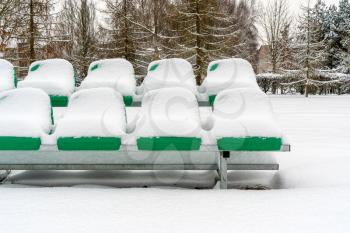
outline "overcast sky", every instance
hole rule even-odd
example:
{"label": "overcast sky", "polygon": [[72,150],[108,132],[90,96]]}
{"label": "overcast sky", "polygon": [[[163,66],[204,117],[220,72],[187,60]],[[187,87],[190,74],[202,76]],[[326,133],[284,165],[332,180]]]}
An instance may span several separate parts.
{"label": "overcast sky", "polygon": [[[300,8],[302,5],[307,6],[307,4],[308,0],[287,0],[290,7],[297,15],[299,11],[300,13]],[[334,4],[338,4],[339,0],[323,0],[329,5]],[[266,3],[269,1],[267,0],[260,0],[261,2]],[[314,4],[318,1],[316,0],[312,0],[312,4]]]}

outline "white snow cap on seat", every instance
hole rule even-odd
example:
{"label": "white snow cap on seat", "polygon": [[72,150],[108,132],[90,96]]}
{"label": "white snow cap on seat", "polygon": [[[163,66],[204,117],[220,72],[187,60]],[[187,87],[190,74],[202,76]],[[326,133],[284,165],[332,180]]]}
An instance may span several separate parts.
{"label": "white snow cap on seat", "polygon": [[11,63],[6,60],[2,59],[0,59],[0,91],[3,91],[13,89],[15,88],[14,72],[14,67]]}
{"label": "white snow cap on seat", "polygon": [[162,60],[154,61],[150,64],[148,68],[148,72],[143,83],[143,87],[145,92],[152,90],[169,87],[181,87],[185,88],[189,90],[196,95],[197,89],[195,77],[191,64],[187,61],[183,59],[175,58],[171,59],[166,59]]}
{"label": "white snow cap on seat", "polygon": [[40,137],[50,132],[51,128],[51,108],[49,96],[41,90],[32,88],[24,88],[22,89],[17,89],[6,91],[0,93],[0,136],[19,137]]}
{"label": "white snow cap on seat", "polygon": [[184,88],[174,87],[176,88],[165,88],[148,92],[144,97],[142,103],[142,107],[140,111],[140,117],[136,124],[136,134],[138,138],[143,137],[200,137],[201,130],[199,110],[196,98],[192,92]]}
{"label": "white snow cap on seat", "polygon": [[74,71],[72,64],[67,61],[63,59],[49,59],[47,60],[37,61],[31,64],[29,68],[28,74],[24,81],[19,82],[18,85],[19,88],[25,87],[29,87],[38,88],[44,90],[48,94],[54,96],[69,96],[73,93],[75,88]]}
{"label": "white snow cap on seat", "polygon": [[281,130],[275,120],[273,112],[272,106],[266,94],[261,91],[254,88],[240,88],[236,89],[232,89],[223,91],[218,94],[214,103],[214,111],[213,115],[214,119],[214,127],[211,132],[217,139],[224,137],[276,137],[280,138],[283,136]]}
{"label": "white snow cap on seat", "polygon": [[228,59],[214,61],[210,63],[207,72],[207,76],[204,82],[204,86],[209,96],[213,95],[217,95],[220,91],[233,88],[245,88],[249,87],[252,88],[259,89],[256,79],[255,73],[250,63],[243,59],[232,58]]}
{"label": "white snow cap on seat", "polygon": [[101,87],[108,87],[112,88],[116,90],[125,96],[132,96],[135,94],[136,84],[134,69],[132,65],[129,61],[119,58],[114,59],[110,59],[95,61],[90,65],[87,77],[85,78],[80,87],[82,89]]}
{"label": "white snow cap on seat", "polygon": [[118,137],[124,135],[126,130],[126,125],[125,108],[122,96],[111,88],[95,88],[78,91],[71,96],[67,110],[63,118],[59,120],[54,134],[58,137]]}

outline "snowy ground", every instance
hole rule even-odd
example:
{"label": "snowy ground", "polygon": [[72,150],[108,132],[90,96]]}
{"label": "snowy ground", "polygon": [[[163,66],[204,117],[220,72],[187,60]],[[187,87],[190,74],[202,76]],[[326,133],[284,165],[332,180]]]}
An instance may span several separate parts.
{"label": "snowy ground", "polygon": [[[14,176],[13,181],[17,184],[6,184],[0,188],[0,232],[13,233],[71,233],[148,232],[152,233],[163,232],[211,232],[296,233],[302,232],[309,233],[350,233],[350,96],[332,97],[314,97],[307,99],[300,97],[272,97],[275,110],[281,123],[293,146],[293,153],[278,154],[281,169],[278,173],[270,172],[233,172],[229,175],[233,189],[227,191],[213,190],[199,190],[175,188],[151,188],[115,189],[110,186],[124,187],[128,183],[139,187],[141,178],[146,184],[162,185],[164,181],[177,183],[171,178],[181,177],[181,187],[190,187],[193,182],[210,187],[214,185],[215,176],[214,172],[198,172],[194,174],[132,172],[76,172],[72,173],[54,172],[26,172]],[[264,191],[240,190],[244,185],[265,185],[273,189]],[[44,187],[55,184],[56,188]]]}

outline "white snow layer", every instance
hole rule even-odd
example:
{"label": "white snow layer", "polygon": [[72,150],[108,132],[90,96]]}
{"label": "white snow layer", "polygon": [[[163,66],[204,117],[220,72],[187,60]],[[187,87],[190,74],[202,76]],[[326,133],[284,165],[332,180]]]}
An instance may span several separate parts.
{"label": "white snow layer", "polygon": [[[224,233],[238,232],[243,233],[331,233],[350,233],[350,178],[350,120],[350,96],[334,96],[305,98],[293,96],[272,96],[272,104],[285,134],[289,136],[292,146],[292,153],[276,153],[280,166],[280,172],[236,171],[229,173],[230,188],[249,185],[265,185],[275,189],[262,191],[232,189],[227,191],[213,190],[186,190],[178,188],[167,189],[163,188],[115,189],[106,186],[123,187],[146,183],[151,186],[177,183],[196,186],[204,179],[209,185],[213,185],[216,177],[215,172],[148,172],[121,171],[117,172],[77,172],[27,172],[16,175],[11,180],[17,184],[0,185],[0,204],[1,232],[12,233],[94,233],[98,232],[109,233],[121,232],[126,233],[138,232],[149,233],[176,233],[180,232],[203,233],[219,232]],[[73,186],[51,188],[52,185]]]}
{"label": "white snow layer", "polygon": [[29,87],[38,88],[44,90],[48,94],[54,96],[69,96],[73,93],[75,88],[74,71],[72,64],[67,61],[63,59],[50,59],[46,60],[38,61],[32,63],[29,69],[27,77],[22,81],[18,83],[18,88]]}
{"label": "white snow layer", "polygon": [[110,59],[95,61],[90,65],[88,75],[81,84],[80,89],[83,89],[99,87],[109,87],[114,89],[120,93],[125,96],[134,96],[136,88],[136,83],[134,71],[132,64],[128,61],[124,59],[118,58],[116,59]]}
{"label": "white snow layer", "polygon": [[214,61],[210,63],[208,67],[207,76],[203,82],[202,87],[209,96],[213,95],[217,95],[220,91],[228,89],[237,88],[254,88],[258,90],[259,88],[256,81],[256,76],[252,67],[250,63],[243,59],[235,58],[227,59]]}
{"label": "white snow layer", "polygon": [[14,67],[11,63],[6,60],[2,59],[0,59],[0,91],[10,90],[11,89],[15,88],[14,77]]}
{"label": "white snow layer", "polygon": [[253,88],[237,88],[220,92],[217,96],[214,104],[213,121],[214,126],[210,133],[217,139],[225,137],[273,137],[282,138],[282,132],[275,119],[271,103],[268,97],[260,90]]}
{"label": "white snow layer", "polygon": [[57,122],[57,126],[55,131],[55,135],[57,138],[62,137],[89,137],[93,136],[98,137],[119,137],[125,134],[126,126],[125,108],[122,96],[111,88],[94,88],[92,89],[80,90],[72,95],[70,99],[69,104],[64,116]]}
{"label": "white snow layer", "polygon": [[17,89],[6,91],[0,93],[0,136],[21,137],[43,137],[51,131],[51,111],[50,100],[47,94],[41,90],[32,88],[24,88],[22,89]]}
{"label": "white snow layer", "polygon": [[196,95],[197,89],[195,77],[192,66],[189,62],[183,59],[173,58],[171,59],[166,59],[162,60],[154,61],[150,64],[148,68],[148,72],[142,85],[143,91],[146,92],[157,89],[169,87],[181,87],[185,88],[189,90]]}
{"label": "white snow layer", "polygon": [[136,125],[136,129],[135,132],[138,137],[158,137],[162,136],[185,137],[199,137],[201,132],[200,118],[198,104],[195,95],[187,89],[178,87],[166,88],[150,91],[143,97],[142,105]]}

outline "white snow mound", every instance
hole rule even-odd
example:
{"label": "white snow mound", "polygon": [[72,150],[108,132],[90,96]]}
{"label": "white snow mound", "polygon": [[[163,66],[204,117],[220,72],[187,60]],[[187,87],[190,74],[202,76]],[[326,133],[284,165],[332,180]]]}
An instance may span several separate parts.
{"label": "white snow mound", "polygon": [[2,59],[0,59],[0,91],[3,91],[13,89],[15,88],[15,82],[14,77],[15,73],[14,67],[11,63],[6,60]]}
{"label": "white snow mound", "polygon": [[37,61],[31,64],[29,68],[28,74],[26,78],[22,81],[18,83],[18,88],[29,87],[38,88],[44,90],[48,94],[52,96],[69,96],[73,93],[75,88],[74,71],[72,64],[67,61],[63,59],[49,59],[47,60]]}
{"label": "white snow mound", "polygon": [[50,133],[51,127],[51,109],[49,96],[41,90],[32,88],[24,88],[22,89],[17,89],[6,91],[0,93],[0,136],[19,137],[40,137]]}
{"label": "white snow mound", "polygon": [[85,78],[80,87],[82,89],[94,88],[99,87],[109,87],[114,89],[120,93],[125,96],[134,96],[136,88],[136,83],[134,70],[132,64],[128,61],[124,59],[118,58],[116,59],[108,59],[96,61],[90,65],[87,77]]}
{"label": "white snow mound", "polygon": [[206,89],[206,91],[209,96],[216,95],[221,91],[234,88],[252,88],[259,89],[256,79],[255,73],[250,63],[244,59],[233,58],[227,59],[214,61],[210,63],[208,68],[207,75],[202,86]]}
{"label": "white snow mound", "polygon": [[176,87],[174,88],[165,88],[148,92],[143,99],[139,117],[136,123],[136,128],[135,133],[138,138],[143,137],[200,137],[201,132],[200,118],[198,104],[195,95],[187,89]]}
{"label": "white snow mound", "polygon": [[283,137],[282,132],[275,119],[272,106],[266,94],[261,91],[254,88],[240,88],[236,89],[226,90],[219,93],[216,98],[214,105],[214,113],[213,111],[214,125],[211,134],[217,139],[225,137],[274,137],[281,138]]}
{"label": "white snow mound", "polygon": [[63,118],[58,121],[55,132],[56,138],[63,137],[118,137],[124,135],[126,130],[126,125],[125,108],[122,96],[111,88],[95,88],[91,89],[81,90],[71,96],[67,110]]}
{"label": "white snow mound", "polygon": [[162,88],[171,87],[182,87],[187,89],[191,91],[192,93],[197,94],[197,89],[195,77],[191,64],[187,60],[176,58],[171,59],[166,59],[162,60],[154,61],[150,64],[148,68],[148,72],[143,83],[143,91],[145,92]]}

